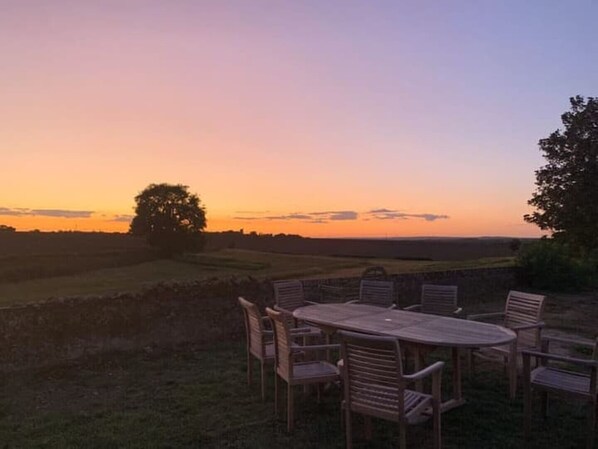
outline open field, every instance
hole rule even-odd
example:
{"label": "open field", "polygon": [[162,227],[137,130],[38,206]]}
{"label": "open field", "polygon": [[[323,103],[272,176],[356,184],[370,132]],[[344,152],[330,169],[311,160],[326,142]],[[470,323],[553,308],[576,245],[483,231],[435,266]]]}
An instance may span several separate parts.
{"label": "open field", "polygon": [[[274,419],[272,374],[268,373],[268,397],[265,403],[260,402],[257,380],[251,388],[246,385],[244,352],[242,343],[204,347],[184,346],[165,352],[150,351],[106,354],[51,368],[14,373],[0,377],[0,440],[5,448],[98,448],[188,448],[217,449],[309,448],[344,449],[344,432],[340,425],[339,392],[334,388],[324,393],[322,405],[316,404],[314,397],[303,397],[299,388],[296,392],[296,429],[292,435],[286,433],[284,420]],[[522,409],[521,392],[515,401],[508,400],[506,378],[499,365],[481,362],[474,379],[465,379],[464,394],[468,401],[464,406],[443,415],[443,447],[470,449],[489,448],[514,449],[523,447],[572,449],[582,447],[585,424],[585,409],[569,402],[551,401],[550,415],[545,423],[539,417],[539,403],[535,401],[534,444],[525,445],[522,435]],[[546,313],[548,324],[569,332],[573,326],[588,334],[595,330],[598,310],[591,307],[596,297],[551,297]],[[354,419],[355,448],[388,449],[397,445],[398,426],[374,419],[374,441],[364,441],[362,420]],[[429,422],[408,429],[409,448],[431,448]],[[450,361],[444,373],[444,390],[449,391]],[[486,304],[474,312],[496,308],[497,304]]]}
{"label": "open field", "polygon": [[391,273],[440,270],[462,268],[507,266],[513,263],[512,258],[494,258],[471,261],[412,261],[314,256],[277,254],[240,250],[223,250],[221,251],[204,253],[175,260],[162,259],[111,268],[105,268],[64,276],[47,277],[18,282],[8,282],[0,283],[0,305],[8,305],[42,300],[51,297],[89,295],[127,291],[135,291],[159,282],[203,279],[212,277],[251,276],[261,279],[266,278],[276,279],[306,277],[358,276],[367,265],[383,265]]}

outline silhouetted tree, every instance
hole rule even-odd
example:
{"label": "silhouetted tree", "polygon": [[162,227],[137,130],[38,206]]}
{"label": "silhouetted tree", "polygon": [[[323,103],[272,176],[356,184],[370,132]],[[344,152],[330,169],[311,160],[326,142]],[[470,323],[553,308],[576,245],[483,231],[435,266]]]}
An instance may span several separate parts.
{"label": "silhouetted tree", "polygon": [[16,232],[16,228],[8,225],[0,224],[0,232]]}
{"label": "silhouetted tree", "polygon": [[548,163],[536,171],[536,189],[528,203],[536,208],[534,212],[523,217],[526,221],[537,224],[541,229],[552,231],[555,238],[562,240],[581,250],[589,250],[598,247],[598,98],[588,97],[587,102],[581,95],[570,99],[572,109],[561,116],[565,130],[556,130],[548,138],[539,140],[539,146]]}
{"label": "silhouetted tree", "polygon": [[203,249],[204,239],[203,231],[206,226],[206,213],[197,195],[189,193],[188,186],[162,183],[163,184],[151,184],[135,197],[136,207],[135,212],[136,214],[131,223],[129,232],[134,235],[145,236],[149,244],[156,247],[165,255],[171,255],[185,251],[197,251]]}

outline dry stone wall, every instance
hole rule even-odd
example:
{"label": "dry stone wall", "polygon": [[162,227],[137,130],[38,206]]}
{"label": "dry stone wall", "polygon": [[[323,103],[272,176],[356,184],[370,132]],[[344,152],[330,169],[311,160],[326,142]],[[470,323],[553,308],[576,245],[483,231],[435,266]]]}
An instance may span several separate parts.
{"label": "dry stone wall", "polygon": [[[241,312],[236,299],[240,295],[258,303],[261,309],[273,303],[271,283],[250,278],[237,279],[216,279],[183,283],[161,284],[141,292],[92,297],[53,298],[41,303],[0,309],[0,371],[8,371],[30,367],[49,365],[91,354],[114,351],[139,350],[157,347],[168,348],[178,344],[192,342],[200,344],[227,341],[242,341],[245,332]],[[425,282],[455,284],[459,286],[460,303],[466,308],[468,304],[505,298],[507,291],[515,285],[515,271],[508,268],[394,275],[399,305],[404,306],[417,302],[421,285]],[[336,279],[309,279],[304,281],[307,297],[318,301],[320,295],[318,286],[322,283],[343,286],[349,291],[359,283],[358,278],[340,278]]]}

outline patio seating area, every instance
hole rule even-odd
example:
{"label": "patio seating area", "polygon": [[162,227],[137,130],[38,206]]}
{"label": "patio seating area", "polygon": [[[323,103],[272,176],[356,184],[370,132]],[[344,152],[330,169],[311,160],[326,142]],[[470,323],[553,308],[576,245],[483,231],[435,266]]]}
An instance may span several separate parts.
{"label": "patio seating area", "polygon": [[[255,352],[264,356],[263,398],[259,373],[260,359],[247,351],[246,342],[213,342],[201,345],[185,344],[166,349],[147,347],[144,351],[114,352],[90,356],[49,368],[38,368],[2,374],[0,378],[0,440],[9,448],[59,448],[70,447],[111,448],[115,447],[136,448],[306,448],[345,449],[347,428],[341,403],[346,396],[338,384],[323,385],[319,397],[316,388],[296,387],[293,405],[293,429],[288,433],[286,413],[281,406],[278,417],[274,413],[274,381],[272,355],[273,332],[264,317],[265,309],[254,312],[254,320],[263,331],[264,353],[258,345]],[[542,418],[540,396],[533,397],[529,426],[532,438],[525,440],[523,389],[520,382],[516,399],[509,399],[509,380],[500,364],[483,359],[478,361],[474,377],[463,372],[461,392],[467,403],[441,414],[441,443],[443,448],[584,448],[588,429],[587,405],[573,400],[551,399],[548,417]],[[370,423],[356,412],[352,420],[351,433],[353,448],[397,448],[404,434],[406,447],[433,448],[435,443],[433,419],[414,423],[402,434],[398,423],[373,417]],[[594,296],[549,297],[544,310],[545,333],[591,336],[597,319]],[[444,399],[450,398],[454,387],[454,361],[449,351],[438,351],[427,355],[425,367],[443,361],[441,392]],[[478,314],[505,307],[503,303],[459,304],[466,314]],[[291,336],[298,344],[320,344],[313,335],[304,343],[301,325]],[[591,352],[574,344],[569,354],[577,358],[591,358]],[[280,379],[279,405],[287,405],[285,380]],[[410,354],[405,362],[404,374],[411,375],[415,371],[413,358]],[[376,306],[378,314],[395,314],[401,311]],[[252,364],[254,374],[248,386],[247,360]],[[549,352],[564,353],[555,342]],[[424,394],[430,394],[430,385],[424,384]],[[331,362],[340,354],[333,348]],[[242,308],[236,303],[234,310],[241,315]],[[444,320],[447,316],[439,315],[433,319]],[[325,360],[325,347],[319,355]]]}

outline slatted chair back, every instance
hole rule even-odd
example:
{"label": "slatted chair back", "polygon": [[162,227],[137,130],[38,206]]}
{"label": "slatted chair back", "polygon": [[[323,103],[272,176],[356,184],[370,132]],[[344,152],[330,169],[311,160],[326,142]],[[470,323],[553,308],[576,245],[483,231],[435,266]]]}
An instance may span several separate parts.
{"label": "slatted chair back", "polygon": [[265,344],[263,336],[263,332],[264,330],[261,316],[257,305],[249,301],[242,297],[238,297],[238,301],[242,308],[243,312],[246,332],[247,348],[250,353],[261,359],[265,356]]}
{"label": "slatted chair back", "polygon": [[383,307],[389,307],[394,305],[395,294],[394,291],[394,283],[391,281],[367,280],[361,280],[360,285],[359,303],[368,304]]}
{"label": "slatted chair back", "polygon": [[344,361],[344,384],[346,405],[351,411],[395,420],[405,411],[405,384],[402,378],[403,372],[400,346],[397,339],[392,337],[380,337],[341,331],[341,356]]}
{"label": "slatted chair back", "polygon": [[[546,296],[516,291],[509,291],[505,309],[504,327],[513,327],[537,323],[541,320],[545,303]],[[528,330],[523,330],[518,332],[518,346],[523,347],[540,347],[541,330],[536,328]]]}
{"label": "slatted chair back", "polygon": [[278,374],[287,381],[293,378],[293,364],[291,347],[292,341],[290,337],[290,333],[288,323],[286,319],[282,313],[266,307],[266,312],[272,322],[272,326],[274,333],[275,357],[275,369]]}
{"label": "slatted chair back", "polygon": [[296,309],[305,305],[304,291],[302,282],[298,280],[288,280],[286,281],[277,281],[273,283],[274,294],[276,303],[279,308],[289,311],[293,311]]}
{"label": "slatted chair back", "polygon": [[438,315],[449,316],[454,316],[454,312],[458,309],[457,300],[458,287],[453,285],[443,285],[423,284],[421,294],[421,312]]}
{"label": "slatted chair back", "polygon": [[388,274],[384,267],[380,266],[369,266],[362,272],[361,279],[374,280],[388,280]]}

